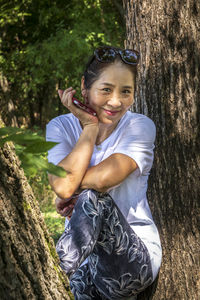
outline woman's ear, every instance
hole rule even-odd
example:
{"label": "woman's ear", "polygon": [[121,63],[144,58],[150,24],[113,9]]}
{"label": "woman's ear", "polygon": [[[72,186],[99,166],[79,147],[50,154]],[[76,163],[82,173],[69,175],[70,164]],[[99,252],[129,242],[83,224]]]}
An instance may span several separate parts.
{"label": "woman's ear", "polygon": [[85,80],[84,76],[82,76],[81,81],[81,92],[84,88],[85,90]]}
{"label": "woman's ear", "polygon": [[82,96],[84,99],[85,104],[88,104],[87,89],[85,87],[85,81],[84,76],[82,76],[81,81],[81,92]]}

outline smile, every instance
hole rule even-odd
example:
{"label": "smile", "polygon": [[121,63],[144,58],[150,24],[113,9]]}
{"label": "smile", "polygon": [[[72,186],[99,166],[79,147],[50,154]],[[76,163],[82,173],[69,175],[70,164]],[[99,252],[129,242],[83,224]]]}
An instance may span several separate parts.
{"label": "smile", "polygon": [[112,111],[104,109],[105,113],[110,116],[113,116],[120,112],[121,111]]}

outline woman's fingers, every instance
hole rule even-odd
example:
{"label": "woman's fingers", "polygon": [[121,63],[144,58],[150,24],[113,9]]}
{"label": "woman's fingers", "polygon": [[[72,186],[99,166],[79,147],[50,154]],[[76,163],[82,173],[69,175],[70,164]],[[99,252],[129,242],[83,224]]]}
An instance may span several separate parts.
{"label": "woman's fingers", "polygon": [[[73,104],[72,103],[72,98],[76,92],[73,88],[68,88],[70,89],[65,89],[67,90],[63,91],[61,99],[62,104],[67,108],[71,110]],[[60,91],[59,93],[61,94]]]}
{"label": "woman's fingers", "polygon": [[60,90],[59,88],[58,93],[61,100],[63,94],[63,90]]}
{"label": "woman's fingers", "polygon": [[64,216],[65,217],[71,215],[73,211],[74,207],[74,204],[73,206],[65,207],[61,212],[60,210],[60,215]]}
{"label": "woman's fingers", "polygon": [[57,213],[61,215],[62,216],[67,216],[73,209],[73,207],[65,207],[61,209],[57,209]]}
{"label": "woman's fingers", "polygon": [[64,212],[63,210],[62,216],[66,217],[72,214],[74,207],[75,206],[67,208]]}
{"label": "woman's fingers", "polygon": [[68,216],[71,212],[72,214],[73,209],[75,205],[75,203],[73,203],[72,204],[71,199],[69,201],[63,200],[65,199],[60,199],[58,196],[55,200],[56,208],[57,213],[61,215],[62,216],[66,216],[64,217]]}
{"label": "woman's fingers", "polygon": [[63,95],[65,97],[68,92],[68,94],[74,89],[71,87],[65,90],[58,89],[58,93],[62,103],[63,100]]}
{"label": "woman's fingers", "polygon": [[55,200],[56,210],[58,213],[62,212],[63,209],[68,206],[67,201],[59,198],[58,196]]}
{"label": "woman's fingers", "polygon": [[98,118],[81,109],[77,107],[73,104],[72,99],[76,92],[72,87],[71,87],[67,89],[63,91],[64,90],[58,90],[58,93],[60,97],[62,104],[72,113],[78,118],[81,123],[83,127],[87,125],[93,124],[97,124],[98,126]]}

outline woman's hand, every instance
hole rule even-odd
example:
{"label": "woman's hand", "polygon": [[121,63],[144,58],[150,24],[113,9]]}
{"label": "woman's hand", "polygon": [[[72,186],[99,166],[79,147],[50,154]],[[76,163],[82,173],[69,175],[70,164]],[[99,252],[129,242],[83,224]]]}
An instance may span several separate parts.
{"label": "woman's hand", "polygon": [[68,219],[70,219],[73,212],[74,207],[76,202],[78,198],[78,194],[75,198],[74,195],[72,198],[68,200],[69,199],[62,199],[58,197],[55,200],[56,210],[60,215],[64,217],[68,217]]}
{"label": "woman's hand", "polygon": [[83,127],[87,126],[88,125],[98,125],[98,119],[97,117],[92,115],[77,107],[73,104],[72,99],[76,91],[71,87],[67,89],[63,91],[64,90],[58,90],[58,93],[61,100],[62,104],[72,112],[80,121]]}

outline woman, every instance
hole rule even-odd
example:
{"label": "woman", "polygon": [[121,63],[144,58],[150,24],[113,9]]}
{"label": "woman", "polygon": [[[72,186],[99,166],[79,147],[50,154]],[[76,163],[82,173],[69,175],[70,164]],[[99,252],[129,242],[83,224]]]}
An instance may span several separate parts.
{"label": "woman", "polygon": [[155,135],[155,125],[148,117],[128,111],[133,102],[137,67],[139,56],[138,52],[131,50],[124,50],[112,47],[102,47],[95,50],[94,54],[88,63],[82,79],[81,86],[82,95],[86,104],[96,111],[96,117],[78,108],[73,104],[72,99],[75,94],[75,90],[71,88],[58,92],[62,102],[72,113],[60,116],[52,120],[47,126],[47,140],[60,143],[49,151],[48,160],[63,167],[67,172],[66,178],[60,178],[50,174],[49,179],[51,185],[58,197],[56,201],[57,210],[60,214],[68,217],[65,231],[59,240],[56,247],[63,269],[69,276],[71,289],[76,299],[136,299],[136,295],[152,283],[157,275],[161,261],[161,246],[158,232],[151,215],[146,196],[148,175],[152,166]]}

